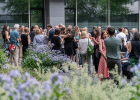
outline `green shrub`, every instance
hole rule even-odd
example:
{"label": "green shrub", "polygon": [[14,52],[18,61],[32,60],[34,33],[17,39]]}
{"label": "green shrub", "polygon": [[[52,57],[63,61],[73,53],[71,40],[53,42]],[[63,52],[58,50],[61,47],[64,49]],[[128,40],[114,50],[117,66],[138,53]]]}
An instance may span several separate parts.
{"label": "green shrub", "polygon": [[0,49],[0,66],[1,66],[7,63],[7,58],[5,54],[3,49]]}
{"label": "green shrub", "polygon": [[[87,66],[86,64],[81,70],[76,69],[78,68],[77,67],[76,63],[64,63],[63,66],[65,70],[68,73],[64,73],[61,75],[65,76],[66,82],[67,83],[64,83],[63,87],[68,87],[71,89],[71,93],[69,95],[65,95],[60,99],[58,100],[128,100],[133,97],[133,99],[130,100],[140,100],[136,98],[135,99],[136,95],[140,95],[139,94],[139,89],[137,85],[132,85],[132,86],[129,84],[128,83],[116,85],[113,80],[107,80],[103,82],[102,83],[98,77],[97,79],[97,76],[92,77],[88,75]],[[42,71],[40,67],[38,69],[34,69],[34,74],[31,74],[33,78],[34,76],[38,81],[42,83],[43,82],[50,79],[50,78],[52,74],[50,70],[47,70],[46,74],[43,68],[43,70]],[[1,71],[0,72],[1,73],[7,73],[7,74],[12,70],[18,69],[19,70],[21,74],[23,74],[25,73],[25,69],[22,68],[18,66],[19,67],[10,67],[12,66],[8,67],[8,68]],[[67,70],[69,65],[70,67],[71,65],[71,70],[70,72]],[[118,77],[119,81],[120,84],[122,80],[121,77]],[[58,69],[54,67],[55,72],[58,72]],[[22,80],[15,80],[16,83],[19,83],[17,82]],[[41,99],[39,100],[45,100],[43,99],[45,98]],[[135,94],[134,96],[134,94],[132,93],[136,93]],[[28,70],[27,70],[28,72],[30,71]],[[32,72],[31,70],[30,73]],[[134,91],[132,92],[129,91]],[[138,82],[137,84],[139,84]],[[7,97],[6,95],[5,97]]]}
{"label": "green shrub", "polygon": [[[52,50],[51,51],[50,46],[46,45],[42,45],[38,47],[40,48],[38,49],[33,47],[29,47],[29,49],[27,51],[26,56],[25,54],[24,58],[22,62],[22,66],[28,68],[32,69],[36,68],[40,68],[39,67],[36,63],[39,63],[40,67],[43,68],[48,69],[52,69],[54,65],[55,66],[59,66],[63,63],[69,60],[71,60],[65,55],[59,53],[61,52],[56,50]],[[39,62],[40,61],[42,62]]]}

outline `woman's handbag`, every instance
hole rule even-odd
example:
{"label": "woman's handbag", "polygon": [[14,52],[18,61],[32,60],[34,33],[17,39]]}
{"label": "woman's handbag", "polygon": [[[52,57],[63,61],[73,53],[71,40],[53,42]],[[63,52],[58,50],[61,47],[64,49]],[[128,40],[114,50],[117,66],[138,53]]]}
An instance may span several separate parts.
{"label": "woman's handbag", "polygon": [[96,49],[96,57],[99,58],[100,58],[101,54],[99,50],[100,49]]}
{"label": "woman's handbag", "polygon": [[92,45],[89,44],[89,38],[88,41],[88,45],[86,58],[88,58],[94,53],[94,49]]}
{"label": "woman's handbag", "polygon": [[4,49],[9,50],[9,44],[4,43],[2,47]]}
{"label": "woman's handbag", "polygon": [[77,42],[73,42],[73,46],[75,50],[76,48],[77,50],[78,46]]}
{"label": "woman's handbag", "polygon": [[10,39],[6,40],[2,47],[4,49],[9,50],[9,48],[10,40],[8,40]]}

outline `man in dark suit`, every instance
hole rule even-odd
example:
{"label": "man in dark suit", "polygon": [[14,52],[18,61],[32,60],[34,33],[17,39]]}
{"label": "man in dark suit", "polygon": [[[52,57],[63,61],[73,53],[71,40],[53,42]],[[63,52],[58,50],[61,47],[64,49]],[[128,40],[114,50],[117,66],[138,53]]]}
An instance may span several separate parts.
{"label": "man in dark suit", "polygon": [[51,42],[52,37],[53,38],[55,31],[56,30],[52,29],[52,25],[48,24],[47,27],[48,32],[49,30],[49,45]]}
{"label": "man in dark suit", "polygon": [[30,32],[31,42],[32,45],[33,41],[35,34],[35,29],[39,28],[38,27],[36,24],[33,29],[34,30]]}
{"label": "man in dark suit", "polygon": [[[114,36],[115,32],[115,28],[111,27],[110,28],[109,26],[107,30],[110,36],[110,37],[104,40],[105,45],[106,49],[107,64],[107,66],[109,70],[110,71],[112,71],[115,67],[116,64],[118,67],[118,73],[120,74],[122,70],[121,61],[120,62],[121,56],[120,52],[122,48],[122,42],[120,38],[117,38]],[[110,78],[113,79],[113,75],[110,73]]]}

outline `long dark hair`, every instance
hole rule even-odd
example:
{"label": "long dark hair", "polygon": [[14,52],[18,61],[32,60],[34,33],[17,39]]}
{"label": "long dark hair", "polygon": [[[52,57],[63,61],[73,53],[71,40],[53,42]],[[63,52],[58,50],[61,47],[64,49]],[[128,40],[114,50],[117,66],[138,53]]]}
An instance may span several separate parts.
{"label": "long dark hair", "polygon": [[72,32],[71,28],[68,28],[66,31],[66,35],[69,34],[70,34],[70,37],[72,37]]}
{"label": "long dark hair", "polygon": [[3,35],[4,35],[6,31],[9,31],[7,29],[8,25],[4,25],[4,26],[1,33],[3,37]]}
{"label": "long dark hair", "polygon": [[30,32],[33,31],[34,27],[33,25],[30,30]]}
{"label": "long dark hair", "polygon": [[100,34],[98,28],[93,29],[97,32],[95,36],[96,39],[99,35],[100,37]]}

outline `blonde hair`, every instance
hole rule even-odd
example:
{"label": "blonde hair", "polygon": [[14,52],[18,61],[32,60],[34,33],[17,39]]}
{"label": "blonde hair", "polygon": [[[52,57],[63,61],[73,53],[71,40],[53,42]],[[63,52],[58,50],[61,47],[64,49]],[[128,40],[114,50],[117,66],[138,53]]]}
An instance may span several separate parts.
{"label": "blonde hair", "polygon": [[78,26],[74,26],[75,30],[75,34],[77,37],[78,33],[79,31],[80,33],[79,27]]}
{"label": "blonde hair", "polygon": [[25,33],[28,33],[29,32],[29,28],[27,27],[24,28]]}
{"label": "blonde hair", "polygon": [[35,31],[35,35],[41,34],[40,33],[40,29],[37,28]]}
{"label": "blonde hair", "polygon": [[124,34],[127,35],[128,35],[128,30],[126,29],[124,29]]}
{"label": "blonde hair", "polygon": [[88,33],[88,29],[89,28],[85,27],[82,29]]}
{"label": "blonde hair", "polygon": [[81,39],[86,38],[88,38],[87,35],[86,31],[82,31],[81,34],[81,38],[80,36]]}

